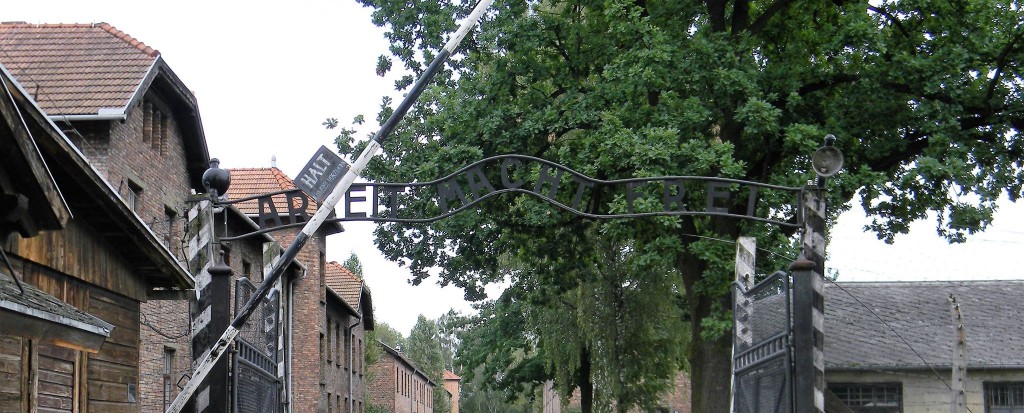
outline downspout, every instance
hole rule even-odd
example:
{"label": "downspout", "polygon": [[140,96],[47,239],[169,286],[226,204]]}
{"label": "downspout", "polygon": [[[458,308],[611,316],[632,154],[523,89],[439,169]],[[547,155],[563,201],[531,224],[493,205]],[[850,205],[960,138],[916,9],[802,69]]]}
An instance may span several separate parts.
{"label": "downspout", "polygon": [[305,274],[302,276],[296,277],[289,281],[288,296],[288,317],[287,340],[287,346],[288,356],[286,360],[287,389],[286,394],[287,398],[286,407],[286,413],[291,413],[293,396],[292,377],[293,338],[294,312],[294,284],[299,279],[304,278]]}
{"label": "downspout", "polygon": [[[355,356],[354,351],[354,340],[349,346],[349,358],[348,362],[349,366],[349,381],[348,379],[349,387],[348,395],[349,403],[349,413],[354,413],[354,408],[355,404],[354,395],[354,360]],[[348,327],[346,331],[347,337],[352,337],[351,330],[362,322],[362,315],[360,314],[356,322]]]}

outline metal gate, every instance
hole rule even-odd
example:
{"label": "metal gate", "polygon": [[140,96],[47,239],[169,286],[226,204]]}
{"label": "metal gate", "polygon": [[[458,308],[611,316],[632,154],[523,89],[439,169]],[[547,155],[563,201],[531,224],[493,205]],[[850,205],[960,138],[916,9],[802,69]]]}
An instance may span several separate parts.
{"label": "metal gate", "polygon": [[780,271],[747,290],[738,284],[734,284],[734,322],[736,334],[734,338],[734,405],[736,413],[793,413],[791,388],[792,378],[790,346],[790,275]]}
{"label": "metal gate", "polygon": [[[235,351],[232,357],[233,382],[232,389],[233,411],[240,413],[275,413],[281,411],[280,394],[280,383],[277,372],[278,354],[277,348],[279,329],[279,318],[280,294],[274,289],[258,306],[253,313],[253,317],[240,329],[235,345]],[[246,278],[242,278],[236,281],[235,300],[235,314],[249,299],[257,287]]]}

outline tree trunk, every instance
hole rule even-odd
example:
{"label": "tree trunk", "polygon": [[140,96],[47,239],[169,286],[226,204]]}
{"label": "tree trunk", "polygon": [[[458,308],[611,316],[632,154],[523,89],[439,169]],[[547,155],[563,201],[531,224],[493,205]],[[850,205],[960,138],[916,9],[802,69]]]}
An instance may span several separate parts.
{"label": "tree trunk", "polygon": [[728,295],[724,297],[690,297],[699,303],[695,306],[690,306],[694,311],[691,322],[692,346],[688,358],[691,368],[691,400],[693,412],[712,413],[729,413],[731,378],[731,334],[726,334],[713,341],[705,340],[701,338],[702,329],[700,320],[710,315],[713,301],[721,301],[724,308],[730,308],[731,299]]}
{"label": "tree trunk", "polygon": [[581,407],[582,413],[592,413],[593,409],[593,392],[594,388],[591,377],[591,362],[588,347],[583,346],[580,356],[580,366],[579,371],[580,385]]}

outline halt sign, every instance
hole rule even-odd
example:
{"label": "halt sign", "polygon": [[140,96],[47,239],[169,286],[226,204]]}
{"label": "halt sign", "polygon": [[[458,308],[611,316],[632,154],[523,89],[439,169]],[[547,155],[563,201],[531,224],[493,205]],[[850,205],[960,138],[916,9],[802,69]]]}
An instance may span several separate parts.
{"label": "halt sign", "polygon": [[295,181],[295,185],[314,198],[317,202],[322,204],[326,198],[349,169],[349,165],[336,154],[325,146],[321,146],[301,171]]}

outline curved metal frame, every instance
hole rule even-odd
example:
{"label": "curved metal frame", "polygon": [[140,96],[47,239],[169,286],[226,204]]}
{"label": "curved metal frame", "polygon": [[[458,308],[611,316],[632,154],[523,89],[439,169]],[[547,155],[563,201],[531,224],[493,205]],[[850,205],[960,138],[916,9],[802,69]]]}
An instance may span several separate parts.
{"label": "curved metal frame", "polygon": [[[376,188],[392,188],[413,189],[430,187],[454,180],[457,177],[484,164],[496,161],[510,159],[523,160],[549,166],[570,174],[581,182],[585,182],[594,186],[603,185],[621,185],[640,182],[645,183],[663,181],[697,181],[744,185],[753,187],[791,192],[797,196],[796,222],[789,222],[766,218],[722,212],[684,210],[613,214],[596,214],[584,212],[537,192],[520,188],[506,188],[489,192],[442,214],[425,218],[392,218],[380,216],[350,217],[328,219],[326,222],[341,222],[364,221],[418,224],[435,222],[474,207],[485,200],[507,193],[526,193],[573,214],[592,219],[614,219],[665,216],[719,216],[737,218],[767,223],[794,228],[800,228],[804,220],[800,206],[803,198],[804,187],[789,187],[728,178],[695,176],[670,176],[608,180],[595,179],[558,163],[526,155],[507,154],[489,157],[472,163],[445,176],[431,181],[406,183],[368,183]],[[223,242],[290,228],[302,227],[306,222],[298,222],[260,230],[238,236],[221,238]],[[220,204],[234,204],[270,196],[292,193],[301,190],[291,189],[253,196],[230,201],[221,201]]]}

